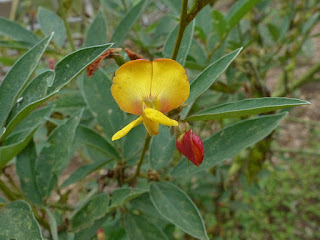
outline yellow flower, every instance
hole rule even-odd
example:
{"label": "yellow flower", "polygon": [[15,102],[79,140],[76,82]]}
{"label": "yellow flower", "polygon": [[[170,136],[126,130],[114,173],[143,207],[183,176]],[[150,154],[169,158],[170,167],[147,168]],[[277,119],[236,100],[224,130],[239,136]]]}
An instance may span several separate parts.
{"label": "yellow flower", "polygon": [[190,86],[184,69],[180,64],[173,60],[169,59],[157,59],[152,62],[145,60],[137,60],[128,62],[123,65],[116,71],[111,90],[113,97],[121,109],[128,113],[139,115],[141,116],[113,135],[112,141],[120,139],[124,136],[134,127],[143,123],[150,135],[158,135],[159,124],[170,126],[177,126],[178,122],[167,117],[164,114],[178,107],[184,103],[189,96]]}

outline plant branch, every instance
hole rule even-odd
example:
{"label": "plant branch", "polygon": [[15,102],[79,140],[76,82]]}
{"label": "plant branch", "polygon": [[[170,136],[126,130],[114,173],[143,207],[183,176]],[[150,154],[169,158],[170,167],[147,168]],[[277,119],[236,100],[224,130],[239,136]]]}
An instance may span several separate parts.
{"label": "plant branch", "polygon": [[[320,71],[320,61],[312,67],[311,68],[311,69],[298,79],[288,86],[288,93],[290,93],[304,84],[315,80],[313,77],[316,73]],[[286,89],[280,89],[280,90],[273,93],[273,96],[276,97],[282,97],[286,95]]]}
{"label": "plant branch", "polygon": [[128,178],[124,180],[125,183],[129,183],[135,180],[137,176],[139,176],[141,168],[144,158],[145,154],[149,147],[150,139],[151,141],[151,137],[148,133],[147,136],[146,135],[144,146],[142,151],[141,154],[139,161],[137,165],[137,168],[135,174]]}
{"label": "plant branch", "polygon": [[182,0],[182,6],[181,11],[179,28],[177,37],[175,43],[173,52],[171,58],[174,60],[176,60],[180,46],[184,32],[188,24],[186,21],[187,17],[187,14],[188,0]]}
{"label": "plant branch", "polygon": [[74,51],[76,50],[72,36],[71,32],[67,19],[63,4],[63,0],[59,0],[59,4],[60,12],[62,19],[66,28],[67,36],[68,40],[70,43],[72,50]]}

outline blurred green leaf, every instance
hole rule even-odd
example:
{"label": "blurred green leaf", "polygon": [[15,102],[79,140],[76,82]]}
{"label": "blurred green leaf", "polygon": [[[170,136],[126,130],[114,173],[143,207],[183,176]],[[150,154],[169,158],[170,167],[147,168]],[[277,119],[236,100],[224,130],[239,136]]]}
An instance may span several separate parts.
{"label": "blurred green leaf", "polygon": [[132,27],[136,22],[146,7],[149,3],[149,0],[141,0],[138,4],[133,7],[124,17],[116,28],[114,32],[110,42],[115,43],[116,48],[117,47],[121,46],[122,43],[126,36],[129,32]]}
{"label": "blurred green leaf", "polygon": [[35,165],[37,156],[35,148],[33,141],[31,141],[25,149],[17,156],[16,165],[16,170],[20,180],[20,185],[22,189],[23,192],[30,201],[35,204],[40,205],[42,204],[41,197],[36,181],[35,174]]}
{"label": "blurred green leaf", "polygon": [[111,205],[109,209],[108,210],[109,212],[112,211],[117,208],[122,206],[131,200],[137,197],[146,192],[148,191],[144,189],[134,188],[128,188],[124,187],[124,188],[117,189],[112,192],[111,197]]}
{"label": "blurred green leaf", "polygon": [[219,11],[218,10],[214,10],[212,11],[213,25],[213,29],[217,31],[221,39],[223,37],[227,30],[227,22],[224,15]]}
{"label": "blurred green leaf", "polygon": [[80,181],[94,171],[109,163],[114,160],[107,158],[103,159],[97,161],[90,164],[85,165],[80,167],[71,174],[68,179],[65,180],[61,186],[62,188],[70,185],[71,184],[75,183]]}
{"label": "blurred green leaf", "polygon": [[282,113],[280,114],[276,114],[261,116],[256,118],[243,120],[221,130],[203,142],[205,152],[205,156],[202,163],[199,167],[188,165],[187,161],[184,157],[171,172],[172,176],[181,177],[185,177],[196,173],[203,170],[207,170],[215,166],[222,161],[226,159],[232,158],[243,149],[259,141],[269,135],[286,115],[286,113]]}
{"label": "blurred green leaf", "polygon": [[161,229],[144,218],[144,217],[128,213],[130,214],[126,214],[123,216],[124,224],[125,228],[130,240],[151,240],[168,239]]}
{"label": "blurred green leaf", "polygon": [[188,98],[186,102],[184,103],[189,104],[193,102],[193,101],[209,88],[220,75],[224,72],[234,59],[235,59],[242,49],[243,48],[240,48],[224,56],[216,61],[210,65],[197,76],[192,82],[190,88],[190,93]]}
{"label": "blurred green leaf", "polygon": [[0,87],[0,129],[4,126],[6,120],[11,110],[11,109],[18,99],[19,94],[23,91],[29,82],[28,80],[38,64],[41,57],[48,45],[53,35],[49,35],[41,41],[21,57],[10,70],[5,77]]}
{"label": "blurred green leaf", "polygon": [[100,219],[106,215],[107,214],[107,210],[109,206],[109,196],[106,192],[101,194],[97,195],[88,201],[88,202],[75,212],[71,219],[72,228],[77,230],[86,228],[93,224],[96,220]]}
{"label": "blurred green leaf", "polygon": [[155,136],[151,139],[149,159],[151,168],[155,170],[159,170],[169,165],[176,147],[175,146],[175,136],[171,136],[170,133],[170,129],[166,126],[160,126],[159,133],[159,135]]}
{"label": "blurred green leaf", "polygon": [[58,177],[67,165],[69,163],[72,153],[72,147],[76,130],[81,118],[83,111],[81,110],[75,114],[69,119],[64,123],[59,126],[49,135],[47,143],[42,149],[38,158],[36,162],[36,176],[37,181],[42,197],[45,197],[49,195],[52,189],[57,185]]}
{"label": "blurred green leaf", "polygon": [[99,11],[96,17],[90,25],[87,31],[85,41],[85,45],[86,47],[91,46],[103,44],[107,42],[107,25],[105,20],[104,15],[102,11]]}
{"label": "blurred green leaf", "polygon": [[0,169],[5,166],[5,164],[9,161],[27,146],[37,128],[42,124],[46,117],[48,117],[52,110],[52,107],[46,107],[31,113],[28,117],[23,120],[6,139],[3,144],[0,148]]}
{"label": "blurred green leaf", "polygon": [[255,114],[257,114],[274,111],[281,109],[288,108],[301,105],[307,105],[311,104],[307,101],[296,99],[272,97],[268,98],[261,98],[247,99],[234,102],[231,102],[223,104],[204,110],[186,118],[186,121],[211,120],[215,119],[234,118]]}
{"label": "blurred green leaf", "polygon": [[39,40],[36,35],[19,24],[10,20],[6,18],[0,17],[0,35],[4,35],[8,37],[17,41],[25,42],[29,44],[33,45],[39,41]]}
{"label": "blurred green leaf", "polygon": [[[178,62],[182,65],[184,66],[190,47],[192,42],[195,25],[195,20],[193,20],[188,26],[185,31],[181,42],[178,54],[176,60]],[[165,58],[171,58],[172,52],[173,52],[176,39],[178,33],[179,25],[180,24],[178,24],[169,35],[165,43],[163,51],[163,54]]]}
{"label": "blurred green leaf", "polygon": [[114,133],[116,133],[119,129],[123,127],[124,112],[120,110],[117,104],[113,98],[111,92],[111,87],[112,83],[107,77],[102,70],[97,70],[92,78],[84,75],[81,86],[81,91],[88,106],[93,115],[97,120],[100,125],[103,129],[106,135],[107,139],[111,139]]}
{"label": "blurred green leaf", "polygon": [[107,215],[103,217],[94,221],[91,225],[86,228],[81,230],[75,234],[74,239],[75,240],[86,240],[90,239],[95,236],[99,228],[101,228],[104,223],[106,223],[107,219],[108,219],[108,215]]}
{"label": "blurred green leaf", "polygon": [[50,228],[51,235],[53,240],[59,240],[58,236],[58,232],[57,223],[55,218],[53,214],[47,207],[46,209],[45,209],[48,216],[48,217]]}
{"label": "blurred green leaf", "polygon": [[57,15],[53,12],[45,8],[41,7],[39,7],[37,15],[37,18],[40,25],[41,31],[46,35],[51,33],[54,32],[53,40],[57,45],[61,47],[64,43],[66,39],[66,31],[64,23],[62,19]]}
{"label": "blurred green leaf", "polygon": [[260,2],[262,0],[237,0],[232,6],[227,15],[228,26],[230,30],[236,25],[237,25],[242,18],[250,11],[254,8],[256,4]]}
{"label": "blurred green leaf", "polygon": [[57,92],[85,69],[89,65],[94,61],[104,52],[113,45],[112,43],[102,45],[90,47],[80,49],[68,55],[64,58],[56,65],[55,70],[55,77],[52,86],[49,87],[48,91],[48,95],[51,95]]}
{"label": "blurred green leaf", "polygon": [[273,41],[277,41],[279,39],[280,35],[280,29],[275,25],[270,23],[268,24],[267,25],[267,29],[268,27],[269,33],[270,33],[273,40]]}
{"label": "blurred green leaf", "polygon": [[176,1],[168,0],[160,0],[163,2],[172,10],[175,15],[180,15],[181,9],[181,0]]}
{"label": "blurred green leaf", "polygon": [[7,240],[11,239],[22,240],[27,239],[38,240],[42,240],[41,232],[40,227],[34,216],[30,206],[24,201],[18,200],[20,201],[15,201],[10,203],[6,205],[0,209],[0,239]]}
{"label": "blurred green leaf", "polygon": [[[144,126],[143,125],[139,125],[131,130],[126,136],[123,141],[122,151],[123,155],[123,158],[128,162],[126,163],[130,164],[130,160],[138,160],[141,151],[144,143],[144,140],[146,136],[146,130]],[[128,122],[131,122],[132,120],[137,118],[137,116],[130,115],[127,119]],[[137,162],[133,162],[134,165]],[[124,126],[126,125],[125,123]],[[132,166],[132,161],[131,164]]]}
{"label": "blurred green leaf", "polygon": [[85,126],[81,125],[77,128],[75,139],[76,142],[80,144],[84,144],[91,147],[96,149],[103,153],[108,157],[110,157],[118,159],[119,155],[115,148],[111,145],[109,141],[105,140],[103,137],[93,130]]}
{"label": "blurred green leaf", "polygon": [[173,184],[168,182],[153,182],[150,186],[150,197],[152,202],[155,207],[163,217],[174,224],[182,230],[187,233],[196,238],[201,239],[209,239],[206,232],[204,223],[202,218],[198,209],[189,197],[179,188]]}
{"label": "blurred green leaf", "polygon": [[48,86],[53,79],[54,73],[53,71],[46,71],[34,78],[19,97],[19,101],[16,102],[11,111],[7,121],[8,123],[6,127],[6,131],[1,137],[1,139],[5,139],[18,124],[26,117],[37,107],[44,101],[47,99],[46,96]]}

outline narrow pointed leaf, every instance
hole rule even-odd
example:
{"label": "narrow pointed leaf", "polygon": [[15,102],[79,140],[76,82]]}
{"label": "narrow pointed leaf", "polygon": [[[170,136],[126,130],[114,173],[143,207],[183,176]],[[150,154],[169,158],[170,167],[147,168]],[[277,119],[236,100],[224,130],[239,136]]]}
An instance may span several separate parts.
{"label": "narrow pointed leaf", "polygon": [[39,40],[36,35],[19,24],[10,20],[6,18],[0,17],[0,35],[3,35],[8,37],[14,40],[24,42],[33,45],[39,41]]}
{"label": "narrow pointed leaf", "polygon": [[19,97],[20,101],[15,104],[12,109],[9,116],[7,121],[8,123],[6,127],[6,131],[0,139],[5,139],[5,137],[9,135],[14,128],[26,117],[37,107],[46,99],[46,95],[48,87],[48,83],[54,76],[53,71],[45,71],[32,80],[32,82],[30,83]]}
{"label": "narrow pointed leaf", "polygon": [[116,190],[112,192],[111,199],[111,205],[108,210],[109,212],[117,208],[122,206],[131,200],[138,197],[139,196],[148,191],[144,189],[133,188],[129,188],[123,187],[125,188],[116,189]]}
{"label": "narrow pointed leaf", "polygon": [[22,56],[14,65],[7,74],[4,79],[0,87],[0,128],[3,127],[12,107],[18,99],[19,94],[22,92],[29,82],[29,78],[37,66],[40,59],[43,53],[47,47],[53,35],[51,34],[36,45]]}
{"label": "narrow pointed leaf", "polygon": [[16,165],[16,170],[20,180],[20,185],[23,192],[30,201],[35,204],[40,205],[41,205],[41,196],[36,182],[35,169],[35,164],[37,156],[34,144],[32,140],[25,149],[17,156]]}
{"label": "narrow pointed leaf", "polygon": [[272,97],[268,98],[264,98],[248,99],[228,103],[219,105],[202,111],[191,116],[186,119],[186,121],[211,120],[218,119],[231,118],[235,118],[254,114],[258,114],[296,106],[303,105],[307,105],[311,104],[307,101],[296,99]]}
{"label": "narrow pointed leaf", "polygon": [[92,47],[84,48],[80,49],[70,54],[64,58],[56,65],[55,70],[55,77],[52,86],[48,90],[48,95],[57,92],[79,74],[89,65],[94,61],[104,52],[114,44],[108,43],[110,44],[106,44]]}
{"label": "narrow pointed leaf", "polygon": [[116,28],[114,33],[111,39],[111,42],[115,43],[115,46],[118,47],[120,46],[128,33],[132,27],[136,22],[142,13],[149,2],[149,0],[142,0],[128,12]]}
{"label": "narrow pointed leaf", "polygon": [[227,15],[228,26],[230,30],[231,29],[236,25],[237,25],[242,18],[250,11],[254,8],[256,4],[260,2],[262,0],[239,0],[233,4]]}
{"label": "narrow pointed leaf", "polygon": [[171,175],[178,177],[195,174],[200,171],[207,170],[215,166],[225,159],[233,158],[237,154],[243,149],[254,144],[269,135],[286,115],[286,113],[267,115],[251,119],[247,119],[236,123],[221,130],[203,142],[205,152],[205,156],[201,165],[198,167],[192,165],[188,166],[187,160],[183,158],[172,171]]}
{"label": "narrow pointed leaf", "polygon": [[120,157],[118,153],[114,147],[106,140],[103,137],[93,130],[84,126],[80,125],[77,129],[75,139],[78,144],[84,144],[100,151],[106,155],[107,157],[118,158]]}
{"label": "narrow pointed leaf", "polygon": [[41,31],[46,35],[52,32],[54,32],[53,40],[57,45],[61,47],[64,43],[66,39],[66,29],[63,20],[57,15],[53,12],[45,8],[41,7],[39,7],[37,15],[37,18],[40,24]]}
{"label": "narrow pointed leaf", "polygon": [[62,187],[64,187],[69,186],[69,185],[80,181],[87,176],[96,170],[113,161],[112,159],[106,158],[101,160],[100,160],[80,167],[71,174],[69,178],[65,180],[61,186]]}
{"label": "narrow pointed leaf", "polygon": [[104,15],[102,11],[99,11],[96,17],[90,25],[88,30],[86,34],[85,43],[85,45],[86,47],[91,46],[98,45],[106,43],[107,39],[107,25],[105,20]]}
{"label": "narrow pointed leaf", "polygon": [[199,211],[196,206],[188,196],[179,188],[172,183],[164,182],[153,182],[150,186],[150,197],[152,202],[155,207],[164,218],[171,222],[185,232],[196,238],[201,239],[209,239],[206,233],[205,226],[202,218]]}
{"label": "narrow pointed leaf", "polygon": [[15,156],[21,152],[28,144],[32,138],[33,134],[51,112],[53,107],[47,107],[38,110],[32,113],[19,124],[14,130],[6,139],[3,144],[0,148],[0,169]]}
{"label": "narrow pointed leaf", "polygon": [[15,201],[10,203],[6,205],[0,209],[0,239],[23,239],[42,240],[41,231],[38,223],[35,218],[30,206],[24,201],[18,200],[20,201]]}
{"label": "narrow pointed leaf", "polygon": [[107,210],[109,206],[109,195],[105,193],[97,195],[90,200],[83,206],[79,209],[77,211],[72,217],[71,220],[72,228],[77,230],[86,228],[93,224],[94,222],[95,221],[103,217],[107,214]]}
{"label": "narrow pointed leaf", "polygon": [[72,148],[76,129],[80,121],[83,110],[75,114],[69,119],[64,123],[59,126],[50,134],[48,138],[48,142],[42,149],[38,158],[36,162],[36,167],[37,183],[42,196],[45,197],[49,195],[51,191],[57,184],[58,177],[67,165],[69,162],[72,155]]}
{"label": "narrow pointed leaf", "polygon": [[[192,42],[195,25],[195,20],[193,20],[188,26],[186,29],[181,42],[178,54],[176,60],[178,62],[182,65],[184,66],[190,47]],[[165,58],[171,58],[172,53],[174,49],[175,42],[178,34],[179,24],[178,24],[170,34],[164,46],[164,48],[163,53]]]}
{"label": "narrow pointed leaf", "polygon": [[144,218],[144,217],[132,214],[126,214],[123,216],[124,220],[124,224],[125,228],[130,240],[153,240],[164,239],[164,240],[168,239],[161,229]]}
{"label": "narrow pointed leaf", "polygon": [[240,52],[242,48],[240,48],[224,56],[216,61],[210,65],[194,79],[191,84],[190,89],[190,93],[189,97],[186,102],[186,104],[190,104],[192,102],[210,87],[214,82],[227,68]]}

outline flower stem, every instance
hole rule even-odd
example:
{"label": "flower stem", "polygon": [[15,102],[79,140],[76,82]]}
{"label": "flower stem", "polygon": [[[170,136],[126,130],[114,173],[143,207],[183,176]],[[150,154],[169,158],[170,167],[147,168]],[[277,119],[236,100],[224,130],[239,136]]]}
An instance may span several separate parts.
{"label": "flower stem", "polygon": [[179,28],[177,37],[175,43],[173,52],[171,58],[174,60],[176,60],[180,46],[184,32],[188,24],[186,21],[187,17],[187,14],[188,0],[182,0],[182,7],[181,11]]}
{"label": "flower stem", "polygon": [[71,32],[67,19],[63,4],[63,0],[59,0],[59,4],[60,12],[62,19],[66,28],[67,36],[68,40],[70,43],[72,50],[74,51],[76,50],[72,36]]}
{"label": "flower stem", "polygon": [[148,133],[147,136],[146,135],[144,146],[142,151],[141,154],[139,161],[137,165],[137,168],[135,174],[128,178],[124,180],[125,183],[129,183],[133,181],[139,176],[141,168],[144,158],[145,154],[149,147],[150,139],[151,141],[151,137]]}

